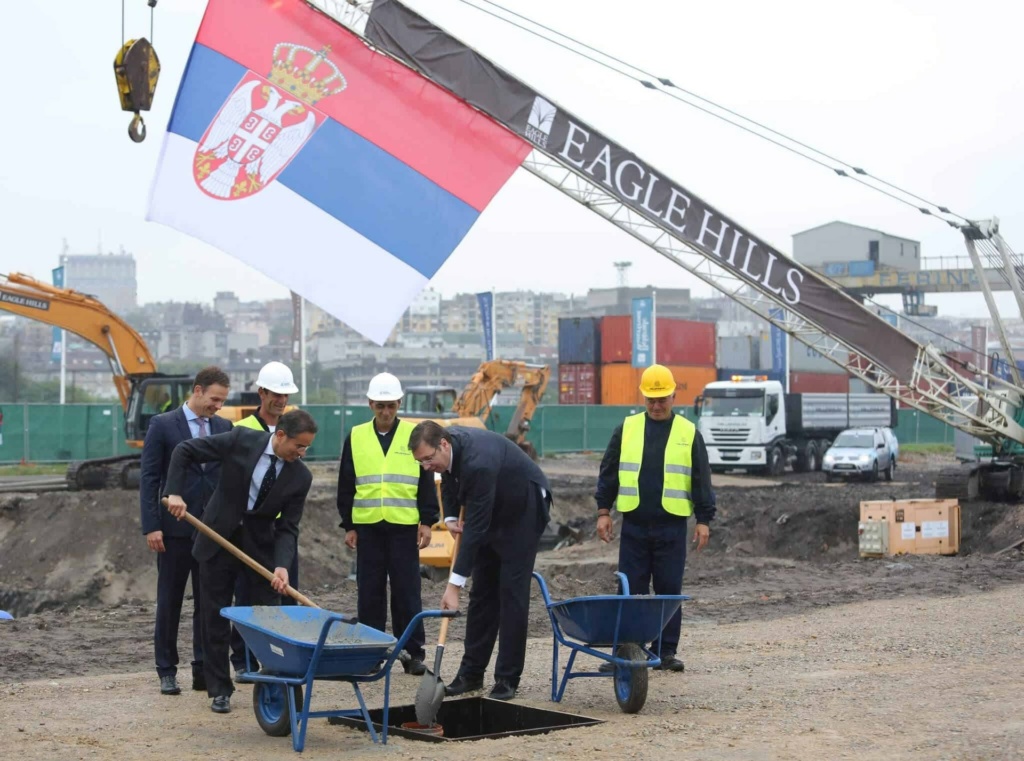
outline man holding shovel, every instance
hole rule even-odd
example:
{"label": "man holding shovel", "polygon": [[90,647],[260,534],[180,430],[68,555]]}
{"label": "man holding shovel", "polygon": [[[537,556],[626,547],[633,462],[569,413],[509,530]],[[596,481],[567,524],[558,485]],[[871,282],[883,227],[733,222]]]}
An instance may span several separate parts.
{"label": "man holding shovel", "polygon": [[441,610],[457,610],[462,589],[470,575],[473,580],[467,613],[464,656],[455,679],[444,689],[447,696],[457,695],[482,688],[484,674],[497,638],[498,653],[494,668],[495,684],[488,697],[507,701],[515,696],[525,661],[531,576],[541,534],[549,521],[550,495],[547,479],[536,463],[506,436],[487,430],[454,426],[445,429],[433,421],[423,421],[413,429],[409,443],[413,456],[425,470],[441,474],[445,516],[456,516],[460,505],[464,511],[464,523],[445,517],[451,532],[461,534],[461,544],[441,605]]}
{"label": "man holding shovel", "polygon": [[181,496],[185,475],[191,463],[220,462],[222,478],[205,508],[203,523],[264,566],[275,569],[271,586],[204,534],[198,536],[192,553],[199,563],[205,677],[208,695],[212,698],[211,710],[218,713],[230,712],[230,696],[234,690],[230,675],[229,658],[230,623],[219,614],[222,607],[230,606],[237,576],[242,573],[250,574],[249,589],[253,605],[277,605],[289,582],[287,569],[296,551],[299,524],[313,476],[300,460],[316,436],[317,426],[310,413],[298,409],[281,416],[274,434],[235,426],[230,432],[181,442],[173,452],[166,487],[168,511],[180,520],[188,508]]}

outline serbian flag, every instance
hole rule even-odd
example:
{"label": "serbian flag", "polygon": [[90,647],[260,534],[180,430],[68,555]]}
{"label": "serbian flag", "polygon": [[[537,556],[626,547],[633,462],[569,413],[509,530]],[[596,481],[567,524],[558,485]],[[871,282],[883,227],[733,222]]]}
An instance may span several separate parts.
{"label": "serbian flag", "polygon": [[153,184],[147,218],[189,234],[223,250],[309,300],[381,345],[408,305],[459,244],[482,211],[530,151],[527,143],[412,70],[370,49],[358,36],[298,0],[210,0],[180,86]]}

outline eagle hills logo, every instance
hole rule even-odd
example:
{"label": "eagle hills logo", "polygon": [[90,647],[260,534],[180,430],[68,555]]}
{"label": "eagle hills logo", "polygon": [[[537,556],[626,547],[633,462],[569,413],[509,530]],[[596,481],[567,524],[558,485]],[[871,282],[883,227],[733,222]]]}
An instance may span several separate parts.
{"label": "eagle hills logo", "polygon": [[220,200],[239,200],[259,192],[280,174],[325,119],[324,115],[313,107],[319,100],[340,93],[348,84],[339,69],[328,57],[329,46],[317,51],[303,45],[280,43],[275,46],[269,79],[248,71],[224,103],[201,139],[194,158],[193,175],[198,187],[210,197]]}

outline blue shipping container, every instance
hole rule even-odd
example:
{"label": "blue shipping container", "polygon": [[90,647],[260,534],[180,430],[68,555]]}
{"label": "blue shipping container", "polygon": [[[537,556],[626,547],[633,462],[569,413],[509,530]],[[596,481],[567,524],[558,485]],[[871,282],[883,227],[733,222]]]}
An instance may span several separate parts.
{"label": "blue shipping container", "polygon": [[600,329],[600,318],[588,317],[578,318],[559,318],[559,339],[558,343],[559,357],[559,364],[598,364],[601,360]]}

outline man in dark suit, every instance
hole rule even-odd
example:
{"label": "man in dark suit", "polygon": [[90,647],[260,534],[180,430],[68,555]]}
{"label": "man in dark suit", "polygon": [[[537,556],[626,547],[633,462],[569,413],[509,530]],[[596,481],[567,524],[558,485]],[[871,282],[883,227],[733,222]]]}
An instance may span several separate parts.
{"label": "man in dark suit", "polygon": [[[193,636],[192,689],[200,691],[206,689],[203,673],[203,653],[200,634],[200,598],[197,563],[192,556],[192,527],[175,520],[162,509],[160,503],[173,450],[180,441],[229,431],[232,425],[228,420],[215,416],[226,400],[229,390],[229,377],[217,367],[206,367],[196,375],[190,399],[180,408],[153,416],[149,421],[141,457],[140,503],[142,529],[150,549],[157,553],[157,601],[154,637],[155,660],[162,694],[175,695],[181,692],[175,676],[179,660],[177,646],[180,617],[186,585],[191,575],[193,598]],[[197,464],[188,469],[182,489],[192,515],[202,517],[204,506],[216,487],[220,472],[217,463],[204,469]]]}
{"label": "man in dark suit", "polygon": [[230,606],[237,576],[246,573],[252,605],[277,605],[289,582],[288,568],[297,549],[298,528],[313,476],[300,459],[314,440],[318,428],[310,413],[296,409],[282,416],[274,433],[237,426],[227,433],[184,441],[174,449],[165,489],[168,511],[179,520],[188,508],[182,496],[188,469],[192,464],[220,462],[221,480],[206,506],[202,522],[264,566],[273,569],[275,580],[270,584],[202,533],[197,537],[192,554],[199,563],[204,671],[213,712],[230,712],[230,696],[234,689],[230,674],[229,655],[230,623],[219,614],[222,607]]}
{"label": "man in dark suit", "polygon": [[411,432],[409,445],[415,459],[428,471],[441,473],[445,516],[458,516],[458,505],[464,506],[464,524],[445,518],[450,531],[462,534],[461,546],[440,606],[444,610],[458,609],[461,590],[470,575],[473,580],[467,614],[464,655],[455,679],[446,688],[446,695],[456,695],[482,688],[484,674],[497,638],[499,645],[494,669],[495,683],[489,697],[508,701],[516,695],[525,660],[531,576],[540,538],[549,520],[551,497],[547,480],[540,468],[517,445],[503,435],[481,429],[458,427],[443,428],[433,421],[423,421]]}

